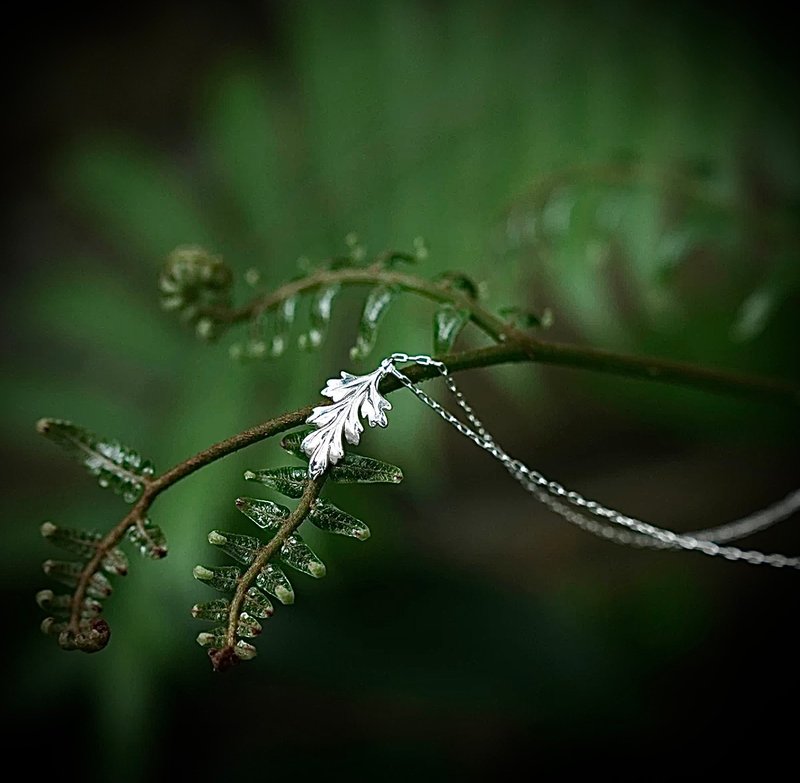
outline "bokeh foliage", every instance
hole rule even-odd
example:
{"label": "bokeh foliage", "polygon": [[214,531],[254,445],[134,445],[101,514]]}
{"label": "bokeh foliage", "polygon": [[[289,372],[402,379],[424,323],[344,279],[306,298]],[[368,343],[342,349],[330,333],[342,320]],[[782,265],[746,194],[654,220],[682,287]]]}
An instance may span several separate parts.
{"label": "bokeh foliage", "polygon": [[[198,705],[228,713],[253,689],[268,703],[295,698],[288,725],[316,704],[326,718],[385,709],[404,730],[345,721],[341,732],[365,730],[362,763],[386,761],[411,746],[408,762],[446,772],[459,763],[435,737],[476,736],[474,759],[484,764],[535,725],[562,742],[591,725],[641,727],[655,677],[721,629],[710,619],[723,588],[701,568],[649,555],[646,574],[613,548],[525,555],[483,539],[479,566],[431,540],[468,538],[470,510],[457,496],[482,467],[411,400],[397,399],[387,435],[368,438],[367,451],[404,467],[406,486],[346,495],[348,510],[369,521],[373,536],[362,548],[303,531],[315,552],[336,567],[290,612],[267,621],[248,684],[210,682],[189,611],[197,596],[191,566],[213,557],[204,538],[208,528],[248,531],[233,506],[245,467],[273,468],[284,461],[276,441],[210,467],[158,500],[152,515],[171,541],[166,561],[138,563],[107,608],[115,636],[105,653],[92,658],[61,655],[35,635],[39,522],[52,516],[66,527],[108,527],[124,510],[31,434],[39,416],[57,416],[118,438],[165,467],[241,428],[311,400],[331,372],[348,366],[362,295],[345,290],[338,298],[328,342],[313,358],[293,348],[277,361],[235,364],[226,345],[203,346],[159,310],[155,279],[161,261],[177,244],[199,243],[220,254],[237,270],[236,298],[253,295],[244,270],[259,269],[258,292],[290,278],[301,255],[316,260],[340,251],[344,236],[355,229],[370,252],[427,238],[429,273],[458,268],[487,283],[489,302],[555,312],[554,338],[796,377],[799,159],[792,93],[738,18],[702,12],[687,4],[643,10],[625,1],[581,9],[563,3],[305,3],[283,5],[275,16],[278,53],[232,44],[223,57],[198,64],[192,86],[193,113],[175,142],[128,127],[83,127],[78,141],[60,147],[51,167],[52,196],[68,219],[49,226],[48,257],[31,266],[5,306],[19,333],[4,377],[4,431],[23,479],[4,500],[10,534],[2,551],[4,588],[13,596],[14,627],[33,629],[15,648],[27,664],[13,691],[27,722],[45,722],[74,702],[106,758],[122,755],[131,778],[169,748],[185,753],[169,721]],[[795,439],[798,428],[773,412],[689,393],[569,375],[581,392],[560,405],[549,397],[542,370],[501,368],[471,385],[497,429],[534,455],[533,438],[553,446],[556,466],[578,454],[588,476],[614,436],[597,419],[658,438],[741,443],[767,452]],[[431,348],[431,307],[406,298],[387,317],[371,361],[393,350],[426,351]],[[484,500],[465,494],[497,518],[497,536],[513,490],[486,468]],[[244,705],[243,746],[261,736],[263,716]],[[570,449],[555,434],[575,417],[591,427]],[[607,590],[595,582],[617,558],[626,565]],[[270,754],[275,769],[292,766],[297,744]],[[208,770],[247,769],[245,761],[211,761]],[[627,457],[634,465],[650,447],[642,435]],[[535,529],[516,546],[536,550]],[[307,768],[324,763],[324,745]],[[527,576],[536,567],[553,579]]]}

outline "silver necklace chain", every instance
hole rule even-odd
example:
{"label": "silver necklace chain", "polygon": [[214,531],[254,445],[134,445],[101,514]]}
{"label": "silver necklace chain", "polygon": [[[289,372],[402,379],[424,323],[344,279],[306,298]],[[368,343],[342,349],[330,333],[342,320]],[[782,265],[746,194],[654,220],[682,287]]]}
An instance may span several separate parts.
{"label": "silver necklace chain", "polygon": [[[790,516],[800,507],[800,490],[796,490],[772,505],[731,523],[688,533],[678,533],[623,514],[566,488],[508,455],[494,440],[455,384],[445,364],[426,355],[412,355],[394,352],[381,366],[459,432],[496,458],[522,486],[555,513],[581,529],[616,543],[635,547],[686,550],[753,564],[800,569],[800,557],[791,557],[724,545],[725,542],[733,541],[765,529]],[[395,366],[395,362],[408,362],[432,367],[438,371],[471,425],[467,425],[418,387]]]}

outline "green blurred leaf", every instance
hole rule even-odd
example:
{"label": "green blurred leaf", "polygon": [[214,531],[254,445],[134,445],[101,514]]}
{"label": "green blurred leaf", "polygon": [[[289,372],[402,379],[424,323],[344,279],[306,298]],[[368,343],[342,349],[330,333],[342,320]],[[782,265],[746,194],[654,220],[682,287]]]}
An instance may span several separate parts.
{"label": "green blurred leaf", "polygon": [[280,94],[273,90],[263,69],[243,63],[229,64],[215,79],[205,127],[207,155],[217,177],[226,186],[244,228],[244,246],[252,248],[258,245],[270,247],[274,242],[274,233],[286,230],[286,190],[292,185],[285,171],[287,167],[286,149],[289,139],[281,139],[279,115],[285,113]]}
{"label": "green blurred leaf", "polygon": [[158,314],[152,287],[138,284],[142,278],[149,283],[149,275],[132,275],[132,281],[127,284],[115,276],[107,275],[103,264],[90,263],[83,259],[62,258],[64,269],[49,270],[45,285],[40,281],[31,286],[22,296],[17,317],[32,331],[40,332],[55,343],[66,342],[92,352],[101,352],[106,363],[111,358],[121,366],[132,363],[138,370],[145,366],[150,374],[158,372],[159,376],[177,360],[179,352],[185,341],[178,331],[166,328]]}
{"label": "green blurred leaf", "polygon": [[761,288],[751,293],[740,306],[731,329],[731,338],[739,343],[751,340],[758,336],[765,328],[771,315],[776,307],[776,294],[768,289]]}
{"label": "green blurred leaf", "polygon": [[61,171],[61,186],[72,204],[93,215],[106,235],[130,257],[143,257],[146,263],[154,265],[176,246],[189,242],[213,247],[215,232],[208,215],[201,212],[195,194],[185,181],[185,172],[180,171],[169,158],[157,156],[152,150],[145,150],[129,140],[114,140],[100,138],[73,150]]}

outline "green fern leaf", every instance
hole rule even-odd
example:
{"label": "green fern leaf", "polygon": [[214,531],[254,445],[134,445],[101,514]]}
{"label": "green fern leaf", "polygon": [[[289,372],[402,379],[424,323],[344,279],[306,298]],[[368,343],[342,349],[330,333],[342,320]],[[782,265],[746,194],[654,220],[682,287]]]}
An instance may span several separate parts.
{"label": "green fern leaf", "polygon": [[161,559],[168,554],[166,539],[163,532],[160,527],[152,524],[147,517],[139,523],[129,529],[128,534],[129,541],[138,549],[141,555],[153,559]]}
{"label": "green fern leaf", "polygon": [[288,346],[289,340],[289,333],[294,322],[297,308],[299,296],[295,295],[286,298],[279,304],[275,314],[274,325],[274,332],[270,343],[269,354],[273,357],[278,357],[282,355]]}
{"label": "green fern leaf", "polygon": [[[268,594],[284,604],[292,604],[296,598],[293,587],[278,562],[317,579],[326,575],[326,566],[296,530],[305,518],[321,530],[364,540],[370,536],[366,524],[317,497],[301,518],[292,519],[292,512],[285,506],[267,499],[240,497],[235,502],[237,509],[267,533],[266,539],[244,534],[213,530],[208,535],[208,541],[244,566],[262,563],[266,552],[272,560],[259,568],[251,585],[252,574],[243,575],[243,569],[236,566],[208,568],[199,565],[194,568],[194,577],[222,592],[241,595],[243,589],[247,590],[243,602],[226,598],[193,605],[192,616],[220,625],[199,635],[197,643],[210,648],[209,656],[216,671],[226,669],[238,660],[255,657],[255,648],[245,641],[260,634],[263,629],[259,621],[270,617],[274,610]],[[358,455],[350,455],[330,473],[333,480],[356,483],[380,481],[394,483],[402,481],[402,472],[395,466]],[[262,483],[290,497],[300,497],[309,484],[307,468],[286,466],[258,471],[246,471],[245,479]],[[285,450],[303,456],[299,444],[310,428],[288,434],[281,443]]]}
{"label": "green fern leaf", "polygon": [[44,522],[40,528],[40,533],[45,538],[61,548],[86,560],[94,555],[102,534],[97,531],[78,530],[58,527],[50,522]]}
{"label": "green fern leaf", "polygon": [[457,271],[448,271],[438,275],[435,279],[442,287],[460,292],[472,300],[478,300],[480,297],[480,286],[471,278],[465,274]]}
{"label": "green fern leaf", "polygon": [[193,617],[197,619],[210,620],[216,622],[223,622],[227,620],[230,604],[227,598],[221,598],[207,602],[195,604],[192,608],[191,612]]}
{"label": "green fern leaf", "polygon": [[[334,483],[400,483],[403,479],[403,474],[400,468],[387,462],[356,454],[346,453],[335,466],[330,469],[329,476]],[[301,449],[302,440],[316,428],[308,427],[290,433],[284,436],[281,441],[282,448],[289,453],[302,459],[307,462],[309,458]]]}
{"label": "green fern leaf", "polygon": [[267,619],[273,615],[274,609],[272,604],[267,595],[255,586],[248,588],[243,606],[243,611],[254,617],[262,619]]}
{"label": "green fern leaf", "polygon": [[57,636],[66,631],[68,624],[65,620],[61,620],[51,616],[45,618],[40,625],[40,629],[45,635]]}
{"label": "green fern leaf", "polygon": [[[88,531],[59,527],[50,522],[44,522],[40,529],[42,536],[61,548],[86,560],[93,557],[102,538],[102,534],[96,531]],[[108,573],[116,575],[126,575],[128,571],[128,558],[119,548],[114,548],[104,555],[100,566]]]}
{"label": "green fern leaf", "polygon": [[404,477],[401,468],[390,463],[357,454],[346,454],[337,465],[330,470],[330,480],[336,483],[400,483]]}
{"label": "green fern leaf", "polygon": [[341,510],[330,502],[318,499],[310,511],[307,519],[319,529],[331,533],[351,537],[363,541],[370,537],[370,531],[365,523]]}
{"label": "green fern leaf", "polygon": [[266,499],[260,499],[243,497],[236,500],[235,504],[237,508],[260,528],[277,528],[289,516],[290,512],[288,508]]}
{"label": "green fern leaf", "polygon": [[308,332],[300,336],[298,344],[301,349],[312,350],[321,346],[327,334],[331,318],[333,302],[341,287],[338,283],[320,288],[311,299],[309,315],[310,327]]}
{"label": "green fern leaf", "polygon": [[245,660],[243,661],[251,660],[256,657],[257,651],[254,646],[240,639],[236,643],[234,647],[234,655],[240,660]]}
{"label": "green fern leaf", "polygon": [[326,568],[324,564],[305,542],[299,534],[293,533],[286,540],[281,547],[279,557],[283,562],[296,570],[316,578],[322,578],[326,573]]}
{"label": "green fern leaf", "polygon": [[358,360],[366,358],[374,347],[376,341],[378,328],[389,307],[399,292],[398,286],[380,285],[373,288],[368,295],[362,312],[355,346],[351,349],[350,354],[351,359]]}
{"label": "green fern leaf", "polygon": [[[223,647],[225,643],[227,630],[225,626],[218,626],[209,631],[198,634],[197,641],[201,646],[205,646],[217,648]],[[237,635],[247,638],[253,638],[259,635],[262,631],[262,626],[256,619],[243,612],[239,615],[239,621],[237,625]]]}
{"label": "green fern leaf", "polygon": [[[274,609],[268,597],[262,591],[255,587],[251,587],[247,592],[241,611],[252,618],[267,619],[272,616]],[[210,620],[216,622],[222,622],[227,621],[230,609],[230,603],[228,599],[222,598],[208,602],[195,604],[192,609],[192,616],[198,619]]]}
{"label": "green fern leaf", "polygon": [[[280,445],[286,452],[303,460],[308,462],[308,456],[302,451],[301,446],[303,440],[307,435],[316,430],[316,427],[304,427],[288,433],[281,438]],[[346,460],[350,455],[346,453],[344,457],[341,458],[340,462]]]}
{"label": "green fern leaf", "polygon": [[203,647],[220,648],[225,647],[227,630],[225,626],[219,626],[208,631],[200,632],[196,638],[197,643]]}
{"label": "green fern leaf", "polygon": [[267,563],[256,578],[256,585],[270,595],[278,599],[282,604],[287,605],[294,603],[295,596],[294,591],[290,582],[281,568],[273,563]]}
{"label": "green fern leaf", "polygon": [[[230,668],[232,661],[224,647],[226,628],[215,628],[210,631],[205,631],[197,635],[197,643],[202,647],[210,647],[209,656],[214,662],[214,668],[220,671]],[[249,661],[256,657],[256,648],[241,639],[233,647],[234,660]]]}
{"label": "green fern leaf", "polygon": [[459,333],[469,321],[470,315],[468,310],[455,307],[451,304],[442,304],[434,314],[434,354],[439,355],[450,351]]}
{"label": "green fern leaf", "polygon": [[211,587],[221,592],[233,592],[241,575],[241,569],[235,566],[223,566],[208,568],[198,564],[193,570],[193,576],[200,581],[203,581]]}
{"label": "green fern leaf", "polygon": [[262,630],[261,624],[245,610],[240,613],[237,625],[237,635],[246,638],[253,638],[261,634]]}
{"label": "green fern leaf", "polygon": [[[84,569],[84,564],[80,562],[67,561],[45,560],[42,566],[44,573],[68,587],[75,587]],[[106,598],[113,592],[112,587],[108,579],[104,574],[97,572],[92,575],[87,587],[87,595],[93,598]]]}
{"label": "green fern leaf", "polygon": [[109,487],[127,502],[132,503],[140,496],[146,480],[153,475],[154,469],[152,463],[143,459],[138,453],[121,445],[117,441],[102,439],[92,433],[69,422],[55,419],[41,419],[37,424],[37,431],[64,448],[88,470],[90,474],[97,477],[100,487]]}
{"label": "green fern leaf", "polygon": [[281,467],[256,471],[247,471],[244,475],[244,480],[259,482],[290,498],[300,498],[308,482],[308,475],[306,469],[298,467]]}
{"label": "green fern leaf", "polygon": [[209,543],[220,548],[226,554],[233,559],[245,565],[249,565],[254,559],[262,545],[261,540],[256,537],[213,530],[208,535]]}
{"label": "green fern leaf", "polygon": [[[42,610],[60,617],[67,617],[71,611],[73,596],[69,594],[55,595],[52,590],[47,589],[39,591],[36,595],[36,601],[38,605]],[[81,608],[81,617],[95,617],[102,613],[103,606],[99,601],[93,598],[85,598],[82,603]]]}
{"label": "green fern leaf", "polygon": [[[208,647],[212,648],[209,654],[213,659],[217,659],[215,653],[223,652],[226,639],[226,629],[223,627],[217,627],[208,632],[203,632],[197,635],[197,643],[204,647]],[[250,660],[255,657],[257,652],[254,646],[242,640],[238,640],[233,649],[233,653],[235,657],[241,660]],[[231,660],[224,663],[220,660],[215,660],[214,664],[216,669],[221,670],[227,668],[231,665]]]}

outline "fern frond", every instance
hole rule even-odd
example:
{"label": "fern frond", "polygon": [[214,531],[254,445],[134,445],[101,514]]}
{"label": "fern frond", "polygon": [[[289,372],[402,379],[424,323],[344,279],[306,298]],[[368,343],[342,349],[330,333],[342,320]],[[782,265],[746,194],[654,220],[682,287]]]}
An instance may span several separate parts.
{"label": "fern frond", "polygon": [[[41,590],[36,597],[37,603],[48,615],[42,623],[44,633],[55,636],[63,649],[94,652],[103,648],[110,638],[110,630],[107,623],[100,616],[103,610],[103,601],[113,593],[113,586],[107,575],[125,576],[129,568],[129,560],[124,551],[111,543],[109,538],[95,530],[81,530],[60,527],[46,521],[40,528],[42,537],[80,559],[68,561],[52,559],[45,560],[42,566],[44,573],[72,590],[71,594],[56,594],[51,590]],[[141,525],[133,524],[128,537],[135,542],[143,555],[153,557],[166,556],[166,543],[159,529],[144,521]]]}
{"label": "fern frond", "polygon": [[[87,531],[58,527],[50,522],[44,522],[40,529],[42,536],[64,550],[85,560],[91,558],[97,551],[102,542],[102,534],[96,530]],[[111,575],[126,575],[129,567],[128,559],[123,551],[115,547],[103,553],[100,563],[102,569]]]}
{"label": "fern frond", "polygon": [[[369,529],[364,523],[317,496],[326,478],[309,479],[307,469],[288,466],[259,472],[248,471],[244,478],[259,481],[285,495],[301,498],[298,506],[293,510],[267,499],[241,497],[235,501],[240,512],[266,533],[266,538],[240,533],[212,530],[208,535],[209,542],[242,565],[238,566],[194,567],[195,578],[232,597],[194,605],[192,611],[193,617],[218,623],[216,627],[197,636],[198,644],[209,648],[209,656],[215,669],[225,669],[239,660],[249,660],[255,656],[255,647],[245,640],[258,636],[263,629],[259,621],[272,616],[273,608],[267,596],[273,596],[284,605],[294,603],[295,591],[281,566],[285,565],[308,576],[320,578],[326,574],[326,566],[306,543],[297,528],[307,520],[321,530],[362,540],[369,538]],[[395,465],[348,454],[342,465],[339,480],[349,483],[398,482],[403,474]],[[310,429],[304,428],[286,436],[281,444],[293,454]],[[329,476],[335,481],[334,469]]]}
{"label": "fern frond", "polygon": [[[196,247],[180,247],[167,258],[160,283],[164,308],[180,310],[184,319],[195,323],[200,338],[211,339],[223,329],[240,322],[249,322],[250,338],[229,347],[230,357],[239,360],[255,360],[281,356],[290,344],[290,332],[304,299],[308,299],[308,328],[297,337],[297,346],[304,350],[315,350],[323,344],[332,316],[334,302],[343,286],[370,286],[363,306],[351,359],[365,359],[375,347],[380,327],[391,305],[403,292],[425,297],[440,304],[434,318],[434,344],[438,354],[448,351],[460,331],[471,321],[494,339],[506,340],[512,333],[514,325],[495,316],[479,306],[483,287],[465,274],[455,271],[441,273],[429,279],[408,274],[398,269],[400,265],[416,263],[427,258],[428,252],[423,239],[416,238],[413,252],[386,250],[376,254],[368,264],[362,265],[367,254],[354,233],[346,238],[349,254],[322,261],[314,266],[304,257],[300,274],[269,294],[261,294],[244,307],[234,308],[230,305],[230,271],[221,260]],[[262,278],[256,269],[245,272],[245,280],[252,286]]]}
{"label": "fern frond", "polygon": [[124,551],[117,545],[126,533],[142,554],[154,558],[165,557],[167,550],[163,533],[146,518],[141,518],[142,494],[149,485],[154,471],[152,463],[144,459],[135,451],[114,440],[102,438],[70,422],[53,419],[41,419],[36,426],[38,431],[64,448],[94,475],[101,487],[110,487],[128,502],[138,502],[118,525],[106,534],[93,529],[77,529],[58,526],[49,521],[42,524],[40,530],[42,537],[78,559],[67,561],[48,559],[42,565],[45,574],[71,589],[73,594],[56,596],[50,589],[37,593],[37,604],[50,615],[42,622],[42,630],[49,635],[55,635],[62,649],[94,652],[103,648],[110,638],[110,630],[106,621],[99,617],[103,609],[102,601],[111,595],[113,588],[107,575],[125,576],[129,569],[129,560]]}

